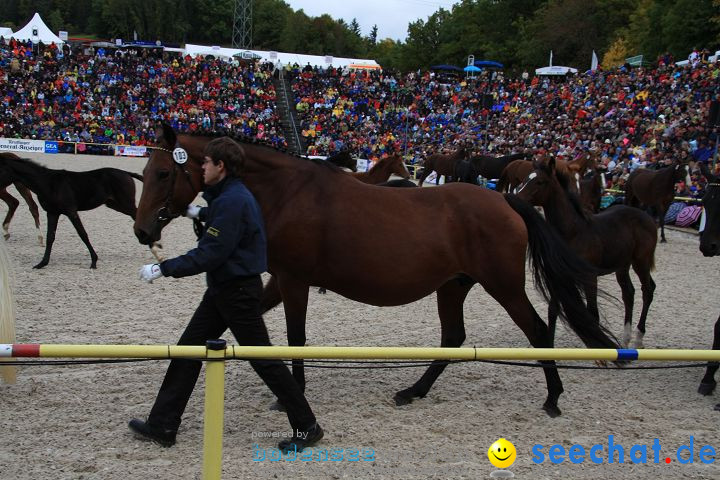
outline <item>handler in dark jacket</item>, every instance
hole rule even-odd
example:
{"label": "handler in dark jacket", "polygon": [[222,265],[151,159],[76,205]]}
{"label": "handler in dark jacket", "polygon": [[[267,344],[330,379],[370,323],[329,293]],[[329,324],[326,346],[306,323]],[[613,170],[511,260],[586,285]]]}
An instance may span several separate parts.
{"label": "handler in dark jacket", "polygon": [[[197,247],[186,254],[157,264],[145,265],[140,272],[141,279],[151,282],[163,276],[183,277],[206,272],[208,288],[178,343],[180,345],[205,345],[207,340],[219,338],[229,327],[239,345],[254,346],[271,346],[265,324],[260,313],[259,302],[263,287],[260,274],[267,270],[266,249],[266,238],[261,211],[255,199],[238,177],[244,163],[244,151],[238,143],[227,137],[212,140],[206,147],[203,168],[203,176],[206,187],[203,195],[209,207],[189,206],[185,216],[206,221],[206,227]],[[184,359],[172,359],[154,405],[146,422],[134,419],[129,422],[130,429],[143,438],[154,440],[164,446],[173,446],[182,415],[196,383],[201,367],[201,361]],[[249,363],[285,407],[295,436],[279,443],[280,450],[301,450],[321,440],[323,432],[300,388],[286,366],[280,360],[256,360]]]}

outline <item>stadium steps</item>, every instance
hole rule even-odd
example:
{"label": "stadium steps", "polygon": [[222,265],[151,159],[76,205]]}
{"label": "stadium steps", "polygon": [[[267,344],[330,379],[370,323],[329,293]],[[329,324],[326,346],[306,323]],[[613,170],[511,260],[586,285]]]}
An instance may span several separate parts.
{"label": "stadium steps", "polygon": [[276,93],[277,111],[280,118],[280,123],[290,151],[297,154],[304,155],[305,149],[297,128],[298,123],[294,109],[294,103],[292,93],[288,79],[284,77],[282,68],[280,74],[273,77],[273,82],[275,87]]}

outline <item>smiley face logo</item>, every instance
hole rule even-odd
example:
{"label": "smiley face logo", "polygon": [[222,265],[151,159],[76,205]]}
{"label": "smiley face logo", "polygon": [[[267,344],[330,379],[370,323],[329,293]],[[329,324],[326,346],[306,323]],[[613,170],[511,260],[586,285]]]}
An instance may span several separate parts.
{"label": "smiley face logo", "polygon": [[512,465],[516,458],[516,450],[513,444],[504,438],[500,438],[490,446],[488,453],[488,457],[492,465],[498,468],[506,468]]}

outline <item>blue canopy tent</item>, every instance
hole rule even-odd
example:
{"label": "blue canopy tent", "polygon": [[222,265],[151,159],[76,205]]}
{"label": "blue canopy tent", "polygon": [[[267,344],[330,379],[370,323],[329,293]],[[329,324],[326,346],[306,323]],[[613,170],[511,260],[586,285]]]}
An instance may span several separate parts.
{"label": "blue canopy tent", "polygon": [[434,65],[430,67],[430,69],[435,70],[454,71],[461,72],[462,68],[452,65],[445,64],[442,64],[438,65]]}
{"label": "blue canopy tent", "polygon": [[476,66],[474,66],[470,65],[462,69],[466,72],[479,72],[482,70]]}
{"label": "blue canopy tent", "polygon": [[504,68],[504,65],[500,63],[495,61],[478,60],[474,62],[475,67],[486,68],[495,68],[500,69]]}

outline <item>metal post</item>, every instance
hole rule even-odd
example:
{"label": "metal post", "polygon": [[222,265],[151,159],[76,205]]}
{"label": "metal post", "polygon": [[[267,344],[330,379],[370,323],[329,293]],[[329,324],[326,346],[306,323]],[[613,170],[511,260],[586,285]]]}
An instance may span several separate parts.
{"label": "metal post", "polygon": [[226,340],[219,339],[206,341],[207,352],[206,378],[204,416],[204,444],[203,467],[203,480],[220,480],[222,472],[222,451],[224,416],[224,381]]}

